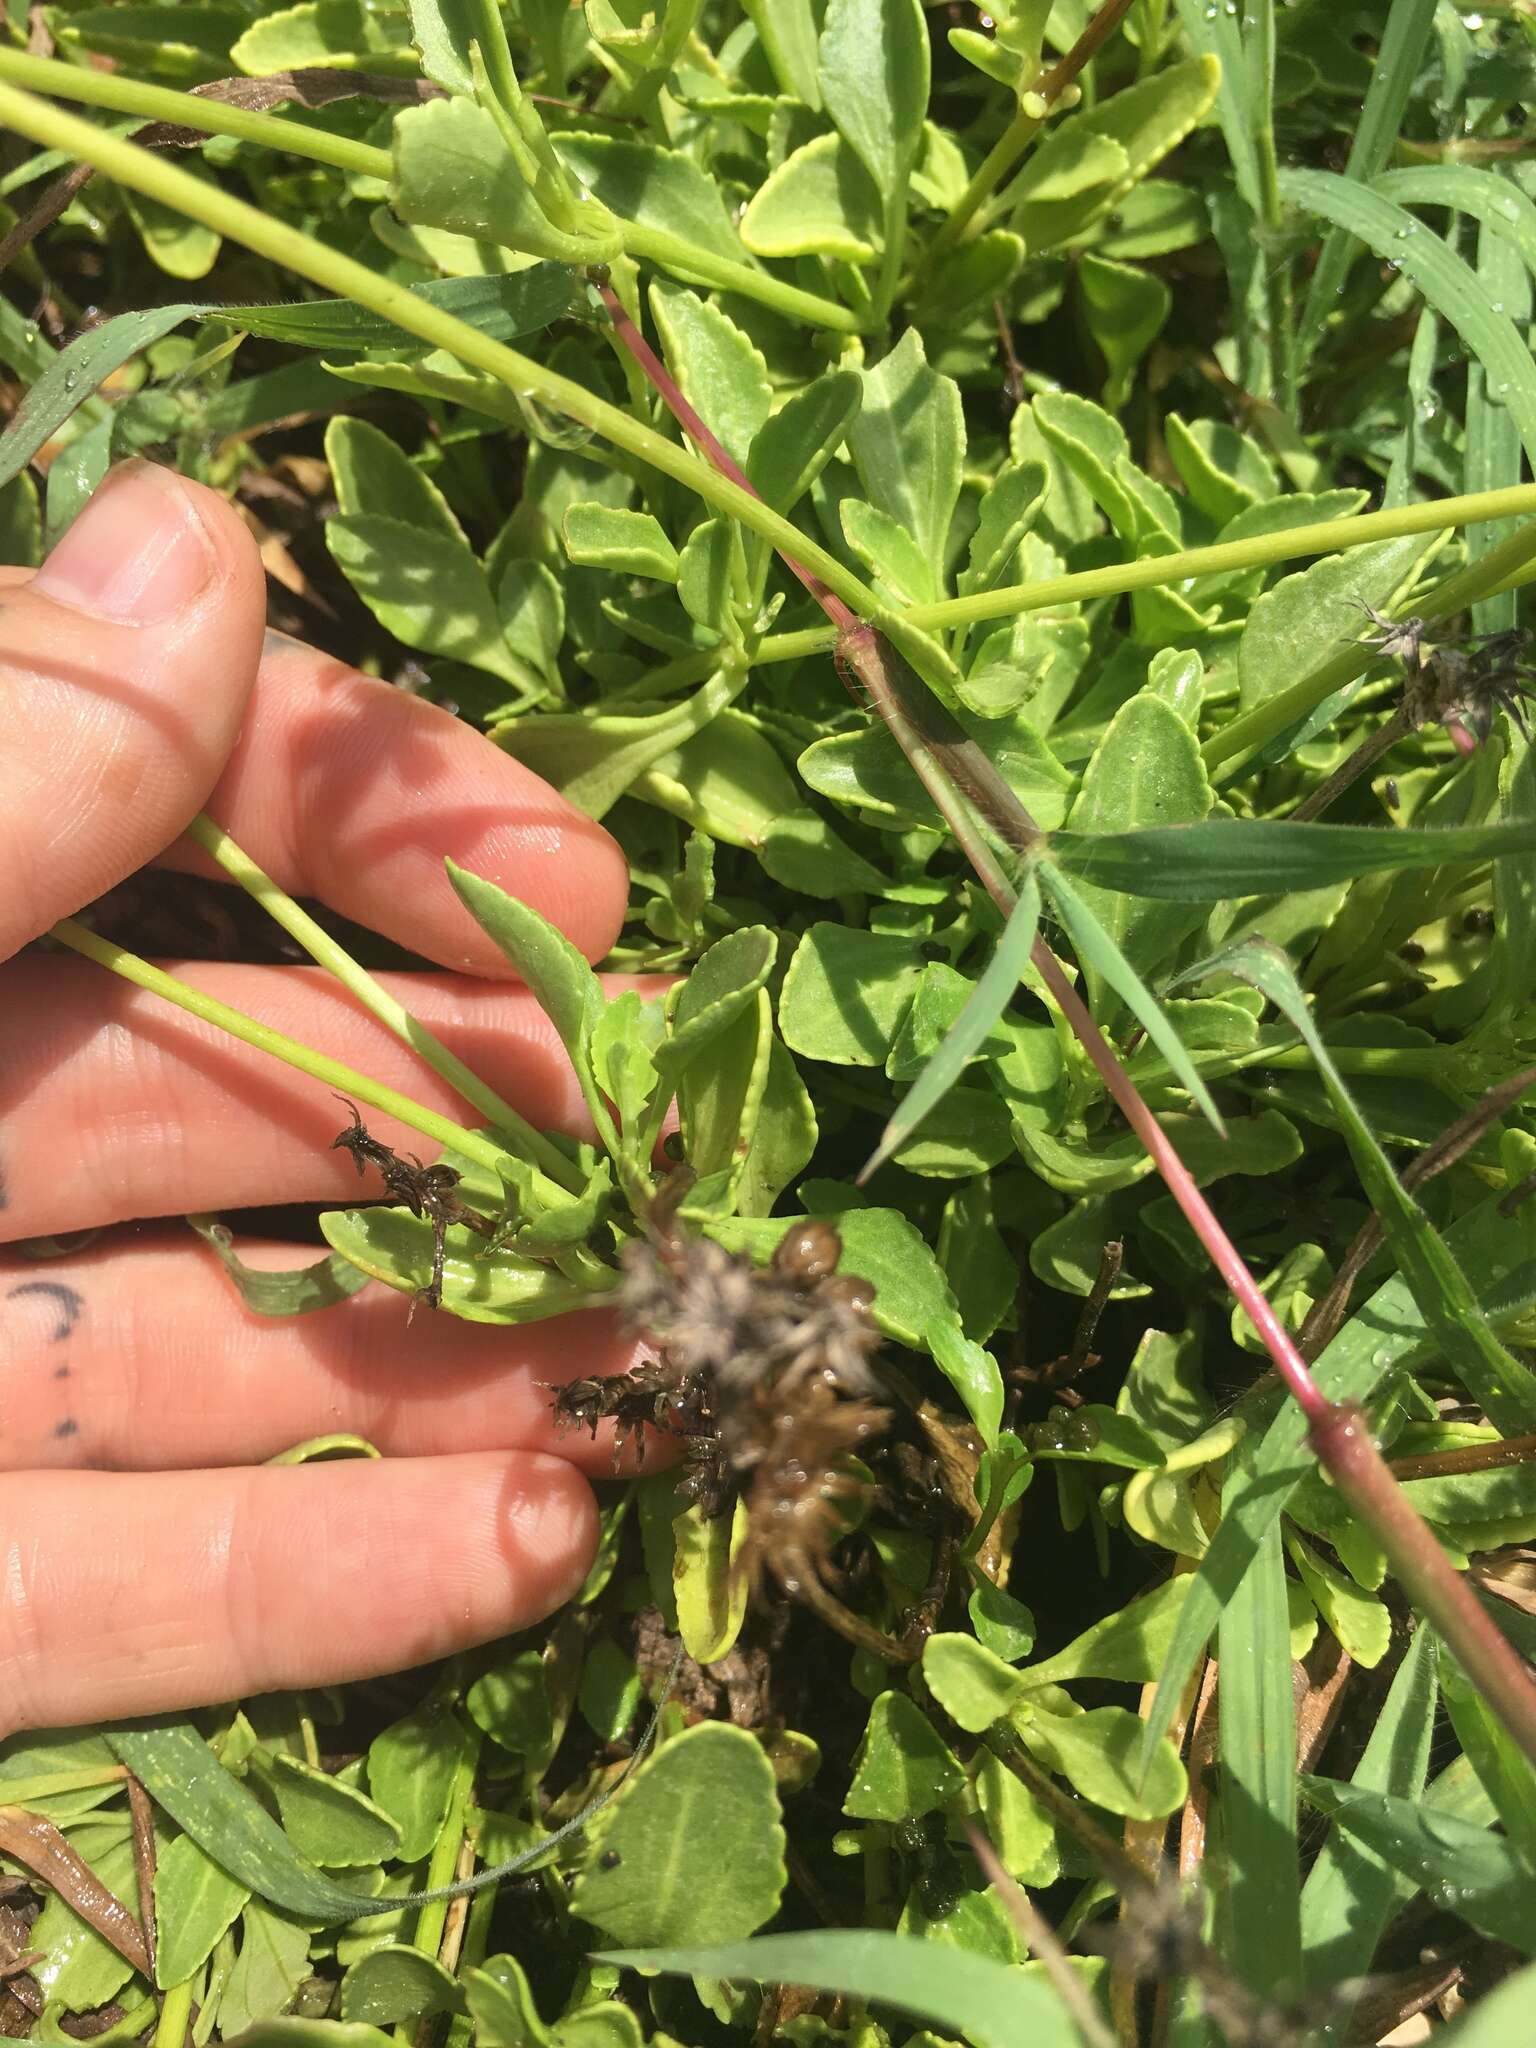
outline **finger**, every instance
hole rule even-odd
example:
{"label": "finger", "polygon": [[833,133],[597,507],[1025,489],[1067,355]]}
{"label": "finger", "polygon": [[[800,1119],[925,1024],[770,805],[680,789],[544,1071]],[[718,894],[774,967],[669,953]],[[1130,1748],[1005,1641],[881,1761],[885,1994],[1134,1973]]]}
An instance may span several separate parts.
{"label": "finger", "polygon": [[[459,902],[444,871],[444,856],[496,883],[560,928],[593,961],[608,952],[620,931],[628,895],[624,855],[605,830],[456,716],[281,635],[269,634],[245,731],[207,807],[214,818],[286,891],[314,897],[444,965],[499,978],[510,974],[506,958]],[[172,862],[212,873],[207,857],[183,843]]]}
{"label": "finger", "polygon": [[[348,1117],[327,1086],[82,960],[28,955],[0,969],[0,1104],[14,1105],[0,1125],[0,1236],[24,1238],[146,1216],[304,1200],[350,1203],[377,1200],[382,1186],[374,1174],[360,1182],[347,1155],[330,1147]],[[528,991],[443,975],[381,975],[379,980],[538,1128],[591,1135],[570,1060]],[[320,970],[192,962],[174,969],[184,980],[309,1045],[326,1050],[439,1112],[472,1125],[483,1119]],[[369,1129],[396,1149],[431,1156],[438,1147],[394,1119],[369,1112]]]}
{"label": "finger", "polygon": [[215,493],[149,464],[130,463],[109,476],[34,578],[0,589],[0,688],[7,708],[0,753],[0,959],[107,889],[165,848],[182,831],[214,785],[237,733],[258,662],[264,607],[263,577],[256,548],[234,514]]}
{"label": "finger", "polygon": [[[557,1429],[549,1388],[571,1379],[627,1371],[640,1352],[611,1314],[591,1310],[513,1329],[467,1324],[446,1313],[417,1312],[403,1295],[376,1286],[336,1307],[279,1321],[248,1310],[212,1252],[183,1230],[134,1233],[45,1261],[0,1254],[0,1471],[74,1467],[157,1470],[258,1463],[311,1438],[338,1433],[359,1435],[388,1456],[424,1456],[483,1449],[552,1451],[599,1477],[615,1472],[611,1430]],[[239,1241],[240,1258],[264,1271],[302,1267],[316,1257],[308,1247]]]}
{"label": "finger", "polygon": [[568,1598],[581,1584],[596,1546],[596,1506],[587,1481],[560,1459],[520,1452],[170,1474],[31,1473],[8,1478],[0,1504],[0,1555],[6,1567],[6,1600],[0,1608],[0,1733],[169,1710],[293,1686],[335,1683],[421,1663],[528,1626]]}

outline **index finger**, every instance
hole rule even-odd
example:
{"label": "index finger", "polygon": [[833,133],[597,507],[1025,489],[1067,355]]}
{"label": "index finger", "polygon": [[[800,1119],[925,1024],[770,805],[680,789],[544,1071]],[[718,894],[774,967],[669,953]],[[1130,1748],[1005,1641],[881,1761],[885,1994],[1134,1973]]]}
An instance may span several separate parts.
{"label": "index finger", "polygon": [[[333,909],[443,965],[492,978],[509,975],[508,961],[460,903],[445,874],[444,857],[492,881],[557,925],[591,961],[604,956],[618,935],[628,895],[624,856],[610,835],[517,761],[452,714],[281,634],[268,633],[243,732],[206,807],[211,816],[285,891],[321,899]],[[213,873],[207,857],[183,839],[165,856],[171,865]]]}

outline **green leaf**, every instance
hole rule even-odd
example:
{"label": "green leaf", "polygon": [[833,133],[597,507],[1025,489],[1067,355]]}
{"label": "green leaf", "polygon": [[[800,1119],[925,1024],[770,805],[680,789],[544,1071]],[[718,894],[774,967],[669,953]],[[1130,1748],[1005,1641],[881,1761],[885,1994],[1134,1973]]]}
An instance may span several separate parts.
{"label": "green leaf", "polygon": [[880,191],[852,149],[838,134],[821,134],[792,152],[760,185],[742,217],[741,238],[756,256],[774,260],[810,255],[861,266],[875,262],[881,241]]}
{"label": "green leaf", "polygon": [[464,1704],[476,1726],[506,1751],[535,1760],[547,1758],[555,1730],[545,1663],[540,1650],[505,1651],[470,1687]]}
{"label": "green leaf", "polygon": [[959,1394],[987,1449],[996,1448],[1003,1410],[1004,1390],[1000,1368],[992,1355],[962,1333],[951,1317],[936,1318],[925,1333],[927,1347],[934,1359]]}
{"label": "green leaf", "polygon": [[1029,1667],[1024,1676],[1031,1687],[1065,1684],[1080,1678],[1108,1679],[1143,1684],[1159,1676],[1188,1588],[1187,1577],[1171,1579],[1103,1617],[1053,1656]]}
{"label": "green leaf", "polygon": [[512,1955],[499,1955],[464,1973],[463,1984],[479,2048],[641,2048],[642,2038],[638,2020],[628,2007],[609,1999],[579,2006],[548,2027],[540,2018],[522,1968]]}
{"label": "green leaf", "polygon": [[875,1699],[853,1768],[852,1783],[843,1803],[843,1812],[853,1818],[896,1822],[937,1810],[960,1792],[966,1780],[958,1760],[919,1708],[904,1694],[887,1691]]}
{"label": "green leaf", "polygon": [[[600,819],[627,790],[660,800],[648,777],[692,769],[704,788],[689,798],[689,808],[705,811],[728,843],[752,843],[733,836],[756,825],[763,800],[753,781],[760,769],[750,757],[745,774],[737,774],[734,761],[713,782],[691,750],[706,747],[720,727],[728,733],[733,756],[739,736],[728,708],[743,686],[747,670],[724,667],[688,697],[667,710],[642,716],[596,713],[542,714],[495,727],[490,736],[591,816]],[[782,786],[793,790],[775,754],[771,762]],[[717,814],[732,805],[731,815],[723,821]]]}
{"label": "green leaf", "polygon": [[158,1852],[154,1884],[157,1937],[155,1961],[156,1982],[163,1990],[184,1983],[196,1974],[251,1897],[248,1887],[227,1873],[190,1836],[183,1833]]}
{"label": "green leaf", "polygon": [[[1287,1588],[1279,1523],[1271,1524],[1220,1622],[1217,1652],[1223,1695],[1219,1729],[1225,1921],[1234,1966],[1259,1995],[1276,1999],[1295,1995],[1301,1980],[1300,1883],[1297,1864],[1296,1733]],[[1247,1438],[1235,1457],[1225,1488],[1229,1495],[1248,1485]]]}
{"label": "green leaf", "polygon": [[823,106],[845,140],[852,146],[881,191],[902,203],[902,185],[920,149],[929,91],[929,51],[926,20],[919,0],[829,0],[818,50],[818,76]]}
{"label": "green leaf", "polygon": [[733,225],[719,185],[682,152],[617,137],[565,132],[552,138],[555,153],[602,205],[621,219],[663,231],[700,249],[739,263],[752,261]]}
{"label": "green leaf", "polygon": [[[541,330],[572,310],[575,280],[569,264],[544,260],[506,275],[435,278],[406,287],[414,298],[470,324],[488,338],[503,340]],[[193,314],[266,338],[332,354],[380,347],[420,354],[430,347],[369,308],[349,299],[323,298],[306,302],[192,307]]]}
{"label": "green leaf", "polygon": [[985,971],[937,1052],[933,1054],[884,1127],[879,1143],[861,1171],[860,1181],[867,1180],[905,1141],[946,1094],[978,1052],[1013,997],[1037,934],[1040,905],[1039,888],[1032,874],[1021,879],[1018,897]]}
{"label": "green leaf", "polygon": [[860,1998],[939,2027],[945,2036],[965,2040],[975,2048],[1015,2048],[1025,2038],[1032,2048],[1081,2048],[1077,2026],[1045,1983],[1010,1965],[957,1949],[889,1932],[868,1930],[858,1932],[824,1931],[766,1936],[734,1947],[604,1952],[596,1960],[645,1969],[706,1978],[742,1979],[766,1983],[790,1982]]}
{"label": "green leaf", "polygon": [[1007,1717],[1028,1692],[1029,1679],[977,1640],[958,1634],[935,1634],[924,1644],[922,1662],[924,1681],[945,1713],[963,1730],[978,1734]]}
{"label": "green leaf", "polygon": [[1225,1133],[1224,1122],[1171,1021],[1111,938],[1055,866],[1041,861],[1036,868],[1042,889],[1067,932],[1085,972],[1094,975],[1119,998],[1161,1052],[1181,1085],[1188,1091],[1218,1133]]}
{"label": "green leaf", "polygon": [[[1306,1423],[1293,1404],[1285,1403],[1273,1417],[1254,1455],[1252,1481],[1241,1500],[1230,1504],[1189,1589],[1159,1677],[1158,1692],[1148,1719],[1149,1739],[1167,1728],[1178,1698],[1223,1606],[1238,1584],[1266,1527],[1282,1513],[1296,1485],[1316,1471],[1315,1455],[1306,1444]],[[1365,1402],[1387,1372],[1429,1349],[1425,1322],[1404,1279],[1398,1275],[1377,1290],[1348,1322],[1314,1364],[1313,1379],[1328,1400]],[[1479,1297],[1479,1315],[1490,1320],[1512,1313],[1532,1297],[1530,1227],[1498,1214],[1497,1199],[1489,1199],[1468,1212],[1446,1232],[1446,1242]]]}
{"label": "green leaf", "polygon": [[1472,1765],[1510,1842],[1516,1847],[1530,1870],[1536,1871],[1536,1781],[1527,1758],[1481,1692],[1469,1681],[1456,1659],[1447,1653],[1442,1656],[1440,1666],[1442,1696],[1463,1754]]}
{"label": "green leaf", "polygon": [[347,68],[365,68],[358,60],[364,57],[380,58],[397,53],[404,58],[403,23],[373,14],[358,0],[303,0],[301,4],[270,12],[254,22],[234,44],[229,54],[237,67],[248,75],[260,76],[300,67],[335,64],[339,60],[352,59]]}
{"label": "green leaf", "polygon": [[1230,972],[1260,989],[1302,1036],[1328,1092],[1368,1198],[1428,1328],[1434,1332],[1448,1360],[1490,1419],[1508,1436],[1536,1428],[1536,1375],[1501,1344],[1484,1320],[1465,1274],[1415,1199],[1404,1188],[1352,1098],[1314,1022],[1308,1004],[1282,952],[1262,941],[1249,941],[1204,964],[1200,972]]}
{"label": "green leaf", "polygon": [[328,423],[324,446],[341,513],[347,517],[375,514],[415,527],[427,534],[469,549],[462,527],[439,488],[389,437],[365,420],[339,416]]}
{"label": "green leaf", "polygon": [[1478,1998],[1474,2007],[1467,2008],[1441,2032],[1441,2041],[1435,2048],[1513,2048],[1518,2046],[1536,1994],[1536,1966],[1529,1966],[1506,1978],[1496,1987]]}
{"label": "green leaf", "polygon": [[1167,321],[1173,303],[1170,287],[1153,273],[1085,251],[1079,260],[1077,274],[1086,327],[1109,368],[1103,395],[1106,407],[1117,412],[1129,399],[1137,365]]}
{"label": "green leaf", "polygon": [[184,304],[119,315],[80,334],[33,379],[0,437],[0,488],[12,483],[74,412],[134,355],[158,341],[200,309]]}
{"label": "green leaf", "polygon": [[286,2009],[309,1970],[310,1931],[300,1923],[253,1898],[242,1915],[239,1952],[229,1972],[216,2013],[223,2038],[232,2040],[260,2022],[271,2020]]}
{"label": "green leaf", "polygon": [[986,1579],[979,1579],[967,1599],[967,1613],[981,1645],[1005,1661],[1017,1662],[1027,1657],[1035,1642],[1036,1630],[1032,1612],[1005,1590]]}
{"label": "green leaf", "polygon": [[[1067,821],[1069,835],[1119,833],[1143,827],[1167,829],[1200,822],[1206,817],[1214,800],[1195,735],[1177,712],[1148,689],[1129,700],[1115,716],[1089,761]],[[1086,906],[1138,974],[1147,975],[1167,961],[1202,919],[1199,910],[1147,910],[1127,896],[1089,886],[1081,890]],[[1097,1021],[1112,1022],[1118,1006],[1106,1001],[1108,990],[1103,976],[1085,961],[1087,993]]]}
{"label": "green leaf", "polygon": [[414,2020],[435,2013],[465,2011],[464,1990],[437,1959],[405,1944],[389,1943],[373,1950],[350,1966],[342,1978],[338,2002],[342,2020],[384,2026]]}
{"label": "green leaf", "polygon": [[1522,819],[1499,825],[1435,828],[1347,826],[1251,819],[1219,819],[1193,825],[1081,836],[1066,831],[1051,834],[1050,859],[1078,879],[1111,890],[1168,901],[1207,902],[1310,890],[1373,873],[1475,863],[1532,850],[1536,845],[1536,820]]}
{"label": "green leaf", "polygon": [[764,925],[742,927],[714,944],[702,956],[679,991],[668,1034],[652,1052],[657,1071],[673,1081],[711,1040],[724,1031],[751,1006],[764,985],[777,957],[777,937]]}
{"label": "green leaf", "polygon": [[786,970],[779,1006],[779,1025],[787,1047],[805,1056],[842,1065],[877,1066],[883,1063],[922,972],[922,956],[910,941],[830,923],[816,923],[804,934]]}
{"label": "green leaf", "polygon": [[110,1729],[106,1738],[115,1755],[132,1771],[152,1797],[205,1852],[256,1895],[302,1917],[326,1925],[392,1909],[394,1904],[344,1890],[302,1863],[280,1825],[242,1784],[226,1771],[189,1722]]}
{"label": "green leaf", "polygon": [[760,350],[718,306],[680,285],[657,280],[650,288],[651,306],[668,364],[684,393],[735,461],[745,464],[754,439],[769,417],[772,395],[765,360]]}
{"label": "green leaf", "polygon": [[690,1058],[680,1077],[677,1100],[686,1156],[704,1181],[717,1175],[717,1189],[710,1206],[730,1208],[755,1137],[759,1107],[766,1087],[773,1042],[771,1003],[765,990],[759,990],[752,1002],[705,1047],[702,1058]]}
{"label": "green leaf", "polygon": [[674,1519],[675,1552],[674,1581],[679,1630],[687,1652],[700,1666],[716,1662],[732,1650],[745,1618],[748,1590],[746,1573],[732,1569],[748,1531],[745,1501],[737,1500],[733,1514],[707,1517],[696,1503]]}
{"label": "green leaf", "polygon": [[[882,723],[814,742],[798,759],[798,772],[807,787],[833,801],[858,808],[894,825],[940,826],[939,814],[894,738]],[[1003,720],[960,720],[1036,820],[1048,829],[1061,821],[1072,779],[1039,736],[1019,716]]]}
{"label": "green leaf", "polygon": [[854,370],[828,370],[764,421],[756,431],[744,465],[749,479],[770,508],[783,514],[792,509],[842,445],[858,413],[863,397],[862,377]]}
{"label": "green leaf", "polygon": [[619,237],[595,206],[587,234],[571,233],[555,226],[541,208],[491,113],[468,98],[447,98],[408,108],[396,115],[391,132],[393,168],[390,183],[391,205],[400,219],[414,226],[438,229],[573,265],[610,262],[620,251]]}
{"label": "green leaf", "polygon": [[400,1828],[377,1804],[355,1788],[298,1757],[279,1752],[274,1758],[269,1778],[289,1840],[300,1853],[321,1867],[372,1865],[397,1855],[400,1843]]}
{"label": "green leaf", "polygon": [[[593,1289],[569,1280],[554,1266],[501,1249],[487,1253],[484,1236],[456,1224],[446,1233],[442,1296],[445,1310],[468,1321],[506,1325],[538,1320],[597,1305]],[[323,1212],[318,1220],[323,1237],[336,1251],[366,1274],[401,1292],[420,1295],[432,1277],[434,1236],[432,1224],[399,1208],[371,1207],[359,1210]]]}
{"label": "green leaf", "polygon": [[466,908],[498,946],[549,1017],[580,1075],[587,1066],[590,1034],[605,1004],[600,983],[582,954],[547,919],[494,884],[463,869],[450,859],[445,863],[449,879]]}
{"label": "green leaf", "polygon": [[345,2023],[337,2021],[286,2017],[261,2018],[238,2037],[242,2048],[391,2048],[392,2037],[375,2027],[359,2022]]}
{"label": "green leaf", "polygon": [[404,1864],[418,1862],[430,1853],[446,1821],[454,1784],[473,1761],[478,1745],[446,1696],[435,1690],[418,1707],[375,1737],[368,1750],[368,1787],[373,1800],[398,1828],[400,1837],[397,1855]]}
{"label": "green leaf", "polygon": [[[772,1767],[760,1743],[746,1731],[718,1723],[700,1723],[670,1741],[628,1778],[590,1832],[591,1848],[571,1892],[571,1910],[617,1940],[694,1938],[733,1940],[753,1931],[775,1913],[786,1879],[783,1835]],[[717,1854],[721,1843],[731,1845],[728,1859]],[[711,1872],[708,1884],[698,1882],[703,1869]]]}
{"label": "green leaf", "polygon": [[1381,1662],[1391,1643],[1391,1617],[1385,1605],[1331,1565],[1297,1537],[1288,1533],[1285,1546],[1309,1595],[1330,1630],[1355,1663],[1369,1670]]}
{"label": "green leaf", "polygon": [[1110,1706],[1064,1716],[1035,1708],[1020,1730],[1026,1747],[1041,1761],[1067,1779],[1086,1800],[1132,1819],[1155,1820],[1174,1812],[1187,1798],[1188,1784],[1184,1767],[1168,1740],[1161,1738],[1144,1766],[1141,1757],[1142,1722],[1130,1710]]}
{"label": "green leaf", "polygon": [[466,543],[390,516],[363,515],[328,519],[324,527],[327,549],[360,597],[389,633],[424,653],[462,660],[520,689],[524,673],[507,647],[495,601],[484,571]]}
{"label": "green leaf", "polygon": [[814,1106],[791,1057],[776,1035],[770,1039],[767,1067],[748,1153],[736,1188],[736,1208],[743,1217],[768,1217],[782,1191],[804,1170],[815,1150],[819,1131]]}
{"label": "green leaf", "polygon": [[[874,370],[863,371],[863,402],[846,438],[866,498],[902,525],[942,579],[954,510],[959,494],[967,438],[959,390],[954,381],[929,367],[918,331],[910,328]],[[916,0],[890,0],[893,6],[913,6]]]}
{"label": "green leaf", "polygon": [[679,563],[677,552],[658,521],[650,514],[585,501],[568,507],[561,530],[567,554],[573,562],[619,573],[644,576],[666,582],[676,582]]}
{"label": "green leaf", "polygon": [[1510,1842],[1482,1828],[1410,1799],[1304,1774],[1297,1780],[1303,1798],[1428,1893],[1430,1900],[1527,1955],[1536,1947],[1536,1877],[1526,1868]]}
{"label": "green leaf", "polygon": [[[727,844],[757,850],[775,819],[798,806],[800,797],[775,748],[755,719],[731,706],[709,719],[690,715],[688,735],[655,759],[633,785],[634,793],[684,819],[697,830]],[[742,688],[748,669],[724,670],[715,681],[722,695],[733,695]]]}
{"label": "green leaf", "polygon": [[470,0],[406,0],[413,40],[420,55],[425,76],[452,93],[473,94],[476,83],[469,59],[470,44],[478,39],[475,10]]}
{"label": "green leaf", "polygon": [[1329,171],[1283,170],[1278,177],[1281,196],[1357,236],[1379,257],[1393,262],[1418,289],[1429,306],[1451,325],[1487,374],[1489,394],[1510,411],[1529,461],[1536,463],[1536,368],[1527,345],[1510,314],[1498,309],[1476,272],[1441,239],[1400,206],[1376,192]]}
{"label": "green leaf", "polygon": [[1247,616],[1239,644],[1239,704],[1245,712],[1294,686],[1298,675],[1320,665],[1331,656],[1339,641],[1354,637],[1364,616],[1362,603],[1389,609],[1437,545],[1436,536],[1411,535],[1342,551],[1284,577],[1257,598]]}
{"label": "green leaf", "polygon": [[227,1227],[208,1217],[190,1216],[186,1220],[216,1254],[247,1307],[262,1316],[282,1318],[331,1307],[352,1296],[367,1284],[367,1276],[336,1254],[293,1269],[278,1271],[249,1267],[233,1249],[233,1235]]}

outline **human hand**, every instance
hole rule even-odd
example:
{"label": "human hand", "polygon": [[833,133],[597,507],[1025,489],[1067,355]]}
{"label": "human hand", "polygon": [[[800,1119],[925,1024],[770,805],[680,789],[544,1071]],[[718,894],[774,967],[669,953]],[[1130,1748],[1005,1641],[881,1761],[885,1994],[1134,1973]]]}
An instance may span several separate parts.
{"label": "human hand", "polygon": [[[625,1368],[634,1346],[597,1312],[505,1331],[409,1310],[404,1296],[377,1288],[321,1314],[276,1322],[255,1317],[186,1227],[134,1220],[279,1202],[377,1199],[330,1141],[346,1116],[326,1088],[81,960],[15,951],[152,859],[213,872],[180,832],[204,805],[272,877],[455,971],[378,977],[494,1087],[542,1128],[584,1129],[576,1082],[548,1022],[448,886],[445,854],[534,905],[595,961],[618,934],[627,890],[622,854],[603,830],[452,716],[280,636],[263,636],[264,586],[255,544],[221,498],[164,470],[136,463],[114,473],[38,573],[0,570],[0,873],[0,1237],[10,1240],[130,1223],[82,1251],[41,1259],[0,1251],[0,1732],[130,1715],[397,1669],[508,1633],[544,1615],[580,1585],[596,1542],[595,1500],[579,1469],[610,1470],[608,1444],[555,1436],[542,1383]],[[171,963],[182,978],[453,1116],[464,1112],[454,1094],[319,969]],[[338,1431],[362,1434],[386,1457],[274,1468],[258,1462],[307,1437]],[[251,1265],[302,1264],[294,1246],[240,1245]],[[416,1150],[415,1133],[370,1113],[378,1137]]]}

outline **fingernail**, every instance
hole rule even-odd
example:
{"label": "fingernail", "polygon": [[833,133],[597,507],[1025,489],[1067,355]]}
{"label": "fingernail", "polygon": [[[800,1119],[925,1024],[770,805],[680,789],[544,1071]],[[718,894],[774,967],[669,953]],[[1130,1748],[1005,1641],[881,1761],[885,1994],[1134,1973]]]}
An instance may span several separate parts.
{"label": "fingernail", "polygon": [[123,624],[149,625],[164,619],[197,595],[207,582],[215,563],[211,544],[186,488],[171,471],[137,460],[118,468],[104,481],[38,572],[32,588],[48,597],[96,617]]}

